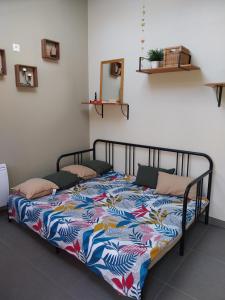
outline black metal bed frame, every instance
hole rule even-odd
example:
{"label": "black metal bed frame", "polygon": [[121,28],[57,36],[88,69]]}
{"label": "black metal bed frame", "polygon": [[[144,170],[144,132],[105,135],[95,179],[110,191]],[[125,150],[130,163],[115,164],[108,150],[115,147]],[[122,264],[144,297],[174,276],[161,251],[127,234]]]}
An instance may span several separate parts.
{"label": "black metal bed frame", "polygon": [[[185,236],[187,228],[186,224],[188,197],[191,188],[195,185],[197,185],[195,216],[195,222],[199,220],[200,215],[205,212],[205,224],[208,224],[212,180],[213,166],[213,162],[210,156],[204,153],[182,150],[159,147],[122,142],[99,139],[93,143],[93,148],[80,151],[63,154],[58,158],[56,167],[58,172],[60,169],[60,161],[66,157],[74,157],[74,164],[82,164],[85,154],[92,154],[92,158],[96,160],[97,145],[101,143],[105,145],[105,160],[113,166],[115,157],[114,152],[116,145],[124,147],[124,153],[125,157],[124,162],[124,173],[131,175],[135,175],[136,156],[135,158],[136,149],[145,149],[148,153],[148,166],[160,167],[160,159],[163,152],[171,153],[175,155],[176,163],[175,170],[175,174],[182,176],[189,176],[190,165],[190,161],[193,156],[205,158],[209,164],[209,169],[193,180],[187,187],[184,194],[182,221],[182,235],[180,239],[180,255],[184,256]],[[203,185],[205,179],[208,179],[206,191],[206,195],[209,202],[203,212],[202,210],[201,203],[203,196]]]}

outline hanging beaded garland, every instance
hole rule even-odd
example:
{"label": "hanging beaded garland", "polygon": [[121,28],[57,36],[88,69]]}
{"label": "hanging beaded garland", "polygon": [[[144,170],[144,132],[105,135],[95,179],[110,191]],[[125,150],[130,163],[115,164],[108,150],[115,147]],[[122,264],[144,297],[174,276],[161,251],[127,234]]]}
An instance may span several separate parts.
{"label": "hanging beaded garland", "polygon": [[145,2],[146,1],[142,0],[141,7],[141,41],[140,39],[141,45],[141,50],[142,56],[143,56],[145,49],[145,35],[146,19],[146,7]]}

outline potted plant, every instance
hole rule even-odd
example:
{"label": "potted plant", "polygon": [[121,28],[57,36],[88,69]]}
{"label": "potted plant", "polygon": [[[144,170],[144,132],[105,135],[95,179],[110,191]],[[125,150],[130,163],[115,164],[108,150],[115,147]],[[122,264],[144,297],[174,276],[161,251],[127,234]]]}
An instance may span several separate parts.
{"label": "potted plant", "polygon": [[160,66],[160,62],[163,61],[164,56],[163,49],[150,49],[148,52],[148,59],[151,63],[151,67],[154,68],[159,68]]}

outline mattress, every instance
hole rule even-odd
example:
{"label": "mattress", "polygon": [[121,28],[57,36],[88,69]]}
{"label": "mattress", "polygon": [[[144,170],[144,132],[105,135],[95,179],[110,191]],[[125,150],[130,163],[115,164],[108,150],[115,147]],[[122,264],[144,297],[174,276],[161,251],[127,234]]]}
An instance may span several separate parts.
{"label": "mattress", "polygon": [[[54,196],[48,196],[30,201],[18,195],[10,195],[8,203],[10,218],[26,225],[53,245],[65,250],[85,264],[98,275],[102,277],[121,294],[134,299],[141,299],[141,291],[148,271],[179,239],[181,235],[181,227],[183,203],[183,199],[178,197],[158,195],[154,190],[135,185],[135,177],[127,176],[118,172],[110,171],[102,176],[86,181],[71,189],[59,192]],[[189,201],[187,211],[187,227],[192,223],[195,217],[195,209],[196,201]],[[208,200],[202,200],[202,210],[208,205]]]}

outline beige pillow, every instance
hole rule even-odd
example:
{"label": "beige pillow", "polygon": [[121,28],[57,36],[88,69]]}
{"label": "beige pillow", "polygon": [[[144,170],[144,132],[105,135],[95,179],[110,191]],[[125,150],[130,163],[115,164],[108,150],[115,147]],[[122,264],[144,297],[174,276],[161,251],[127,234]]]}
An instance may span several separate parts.
{"label": "beige pillow", "polygon": [[13,190],[28,199],[34,199],[40,197],[42,197],[48,195],[52,193],[53,189],[58,189],[59,187],[54,183],[50,181],[44,179],[38,178],[32,178],[12,188]]}
{"label": "beige pillow", "polygon": [[79,165],[70,165],[61,169],[61,170],[69,172],[73,174],[75,174],[81,178],[85,179],[85,180],[93,178],[97,176],[97,173],[93,170],[85,166]]}
{"label": "beige pillow", "polygon": [[[188,177],[173,175],[163,172],[159,172],[158,176],[158,180],[156,190],[157,193],[162,194],[179,196],[183,196],[185,192],[185,190],[187,186],[193,179],[194,178]],[[188,197],[190,199],[196,199],[196,192],[197,186],[195,185],[190,189]]]}

